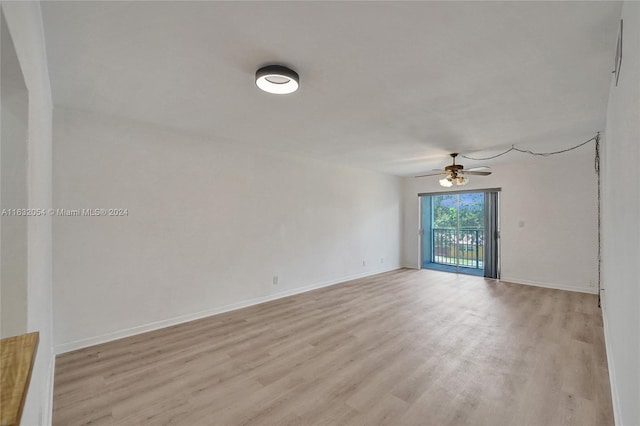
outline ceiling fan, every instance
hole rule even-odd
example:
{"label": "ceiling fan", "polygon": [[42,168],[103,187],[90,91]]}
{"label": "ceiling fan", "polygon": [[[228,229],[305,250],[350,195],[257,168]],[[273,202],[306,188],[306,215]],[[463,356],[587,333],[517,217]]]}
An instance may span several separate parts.
{"label": "ceiling fan", "polygon": [[440,185],[444,187],[451,187],[455,183],[459,186],[465,185],[470,181],[466,175],[471,175],[486,176],[491,174],[491,171],[481,171],[489,168],[485,166],[465,170],[463,165],[454,163],[459,153],[452,153],[449,155],[453,158],[453,163],[445,167],[444,170],[434,169],[434,173],[432,173],[416,176],[416,178],[431,176],[445,175],[445,177],[439,180]]}

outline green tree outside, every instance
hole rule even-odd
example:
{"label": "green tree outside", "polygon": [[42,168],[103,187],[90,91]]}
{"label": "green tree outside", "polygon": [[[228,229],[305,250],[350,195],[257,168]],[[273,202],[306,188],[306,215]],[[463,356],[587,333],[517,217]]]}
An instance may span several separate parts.
{"label": "green tree outside", "polygon": [[466,194],[440,195],[432,197],[433,219],[433,228],[456,228],[458,225],[458,220],[457,213],[459,216],[459,227],[462,229],[483,229],[484,225],[484,193],[470,193]]}

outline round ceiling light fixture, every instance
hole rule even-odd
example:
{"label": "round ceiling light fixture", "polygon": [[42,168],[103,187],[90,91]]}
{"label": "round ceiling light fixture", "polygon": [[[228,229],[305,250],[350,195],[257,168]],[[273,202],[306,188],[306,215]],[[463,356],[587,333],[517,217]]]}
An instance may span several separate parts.
{"label": "round ceiling light fixture", "polygon": [[289,94],[295,92],[299,87],[299,77],[296,72],[284,66],[278,65],[269,65],[256,70],[256,85],[263,91],[274,94]]}

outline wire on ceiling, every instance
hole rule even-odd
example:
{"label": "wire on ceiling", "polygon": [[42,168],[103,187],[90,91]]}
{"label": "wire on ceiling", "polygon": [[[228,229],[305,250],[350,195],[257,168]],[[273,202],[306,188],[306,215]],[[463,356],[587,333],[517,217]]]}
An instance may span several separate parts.
{"label": "wire on ceiling", "polygon": [[460,154],[461,157],[466,159],[479,161],[483,161],[493,159],[504,155],[510,152],[514,151],[527,154],[546,157],[571,151],[581,147],[593,141],[599,140],[600,131],[597,135],[577,145],[562,150],[550,152],[535,152],[527,149],[523,149],[519,148],[514,145],[510,148],[505,151],[495,155],[488,157],[480,158],[476,158]]}

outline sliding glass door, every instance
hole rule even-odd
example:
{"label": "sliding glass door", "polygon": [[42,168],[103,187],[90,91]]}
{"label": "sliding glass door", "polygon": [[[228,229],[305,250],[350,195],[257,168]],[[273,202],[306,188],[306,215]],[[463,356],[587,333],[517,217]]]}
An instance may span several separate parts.
{"label": "sliding glass door", "polygon": [[465,192],[420,195],[421,215],[421,227],[422,267],[425,268],[487,276],[497,277],[498,268],[497,237],[497,191],[489,192]]}

